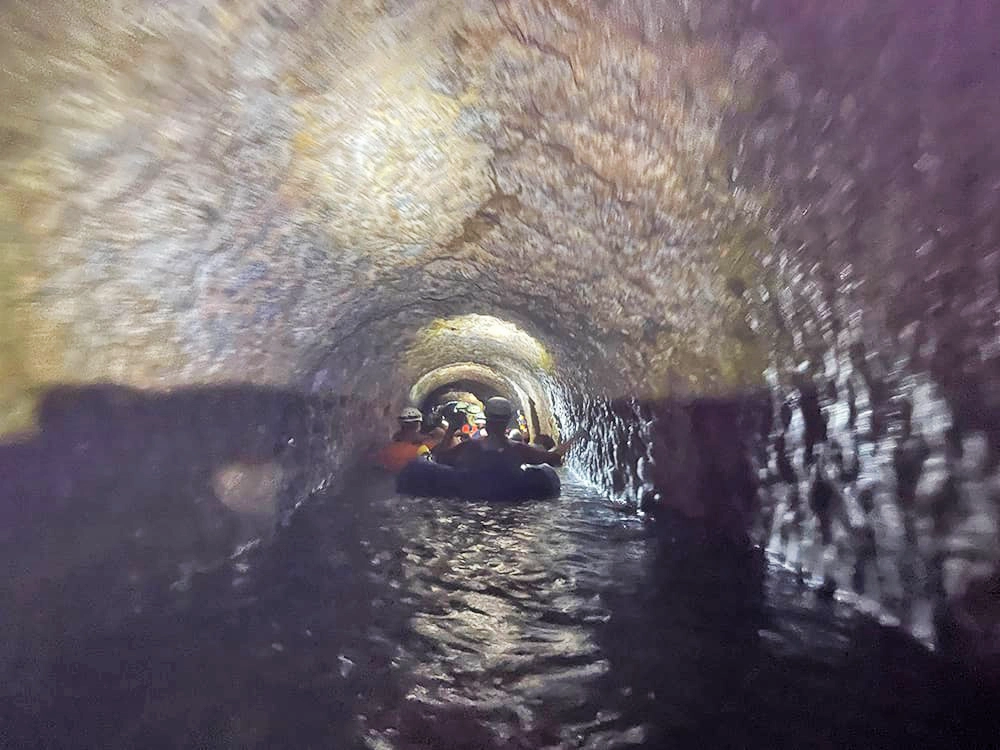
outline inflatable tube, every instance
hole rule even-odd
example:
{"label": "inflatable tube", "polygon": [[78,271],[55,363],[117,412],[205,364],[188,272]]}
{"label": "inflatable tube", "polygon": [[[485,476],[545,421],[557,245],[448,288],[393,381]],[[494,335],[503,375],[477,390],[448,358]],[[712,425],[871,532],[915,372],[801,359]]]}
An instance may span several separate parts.
{"label": "inflatable tube", "polygon": [[435,463],[425,459],[418,459],[406,465],[397,477],[396,490],[402,494],[436,497],[455,497],[464,499],[500,502],[554,498],[559,496],[561,488],[559,476],[551,466],[528,466],[512,471],[508,470],[486,475]]}

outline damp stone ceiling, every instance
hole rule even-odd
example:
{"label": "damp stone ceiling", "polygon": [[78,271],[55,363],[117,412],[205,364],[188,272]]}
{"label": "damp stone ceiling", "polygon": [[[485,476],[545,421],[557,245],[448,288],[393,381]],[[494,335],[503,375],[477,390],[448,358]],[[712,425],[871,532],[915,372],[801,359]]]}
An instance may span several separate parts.
{"label": "damp stone ceiling", "polygon": [[[2,8],[0,255],[0,426],[7,435],[30,429],[38,395],[54,384],[107,382],[152,390],[232,382],[348,393],[396,403],[426,371],[478,358],[427,331],[465,315],[491,316],[531,337],[545,354],[531,377],[555,379],[582,393],[664,395],[734,392],[804,373],[836,377],[854,356],[875,357],[884,372],[928,377],[971,427],[997,406],[1000,161],[996,3],[981,1],[858,0],[834,4],[803,0],[471,0],[60,2],[13,0]],[[524,365],[485,345],[487,364],[516,374]]]}

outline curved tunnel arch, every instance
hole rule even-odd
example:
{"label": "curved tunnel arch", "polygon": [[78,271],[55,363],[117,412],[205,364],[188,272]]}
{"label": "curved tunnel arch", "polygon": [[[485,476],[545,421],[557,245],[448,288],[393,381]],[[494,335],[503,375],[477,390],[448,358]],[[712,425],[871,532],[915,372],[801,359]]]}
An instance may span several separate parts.
{"label": "curved tunnel arch", "polygon": [[540,431],[558,436],[553,419],[548,393],[539,381],[519,380],[502,374],[487,366],[472,362],[459,362],[437,368],[420,377],[409,391],[409,401],[416,405],[426,405],[428,397],[443,387],[466,380],[480,383],[494,390],[496,394],[509,397],[516,408],[520,408],[527,418],[532,438]]}
{"label": "curved tunnel arch", "polygon": [[417,404],[425,411],[443,405],[451,401],[465,401],[484,405],[491,398],[500,396],[514,401],[517,408],[521,406],[513,392],[501,390],[479,380],[464,379],[459,381],[454,381],[438,388],[426,397],[422,404]]}
{"label": "curved tunnel arch", "polygon": [[436,391],[444,387],[466,380],[476,382],[493,389],[502,395],[514,394],[518,389],[511,380],[487,366],[472,362],[460,362],[441,366],[421,376],[409,391],[409,401],[417,405],[422,404]]}
{"label": "curved tunnel arch", "polygon": [[[533,431],[536,421],[543,432],[555,432],[552,382],[556,366],[552,356],[540,341],[513,323],[488,315],[468,314],[435,321],[421,329],[401,360],[409,371],[421,373],[409,390],[409,402],[415,404],[421,404],[430,393],[442,386],[465,379],[481,382],[513,396],[526,415]],[[429,365],[443,359],[445,363],[434,366],[426,372],[420,372]]]}

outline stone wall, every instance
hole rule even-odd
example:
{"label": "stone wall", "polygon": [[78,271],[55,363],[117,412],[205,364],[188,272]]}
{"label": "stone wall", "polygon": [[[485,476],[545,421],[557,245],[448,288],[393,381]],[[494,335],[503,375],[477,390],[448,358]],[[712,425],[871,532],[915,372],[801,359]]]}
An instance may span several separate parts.
{"label": "stone wall", "polygon": [[318,491],[343,489],[343,474],[385,436],[372,433],[386,418],[383,407],[351,397],[318,396],[265,387],[228,385],[154,392],[109,385],[53,388],[40,399],[40,431],[32,437],[0,447],[0,560],[5,573],[0,591],[5,617],[3,664],[32,662],[28,655],[43,651],[56,640],[110,627],[157,604],[171,587],[186,586],[191,573],[211,568],[233,555],[238,546],[254,539],[269,540],[279,523],[299,504]]}
{"label": "stone wall", "polygon": [[[875,591],[853,568],[887,561],[877,595],[905,619],[927,620],[917,609],[995,560],[1000,399],[1000,184],[997,39],[1000,9],[988,0],[853,0],[835,5],[817,0],[478,0],[273,3],[267,0],[74,4],[13,0],[3,7],[0,141],[0,434],[31,428],[41,395],[53,387],[107,383],[157,392],[220,385],[340,394],[394,409],[423,374],[480,355],[491,368],[552,391],[565,428],[586,424],[600,437],[579,459],[593,478],[623,497],[642,500],[659,480],[661,500],[735,531],[748,506],[720,503],[714,476],[741,487],[747,459],[757,463],[761,533],[792,560]],[[267,507],[268,484],[284,482],[232,450],[185,490],[190,502],[204,490],[245,508]],[[504,336],[428,336],[439,323],[472,314],[494,316],[523,330],[546,355],[530,362],[506,353]],[[60,471],[31,457],[43,450],[81,471],[88,488],[115,481],[42,432],[41,441],[18,446],[42,496],[58,499]],[[747,438],[729,408],[767,386],[774,415],[763,453]],[[325,475],[355,455],[330,438],[317,475]],[[163,440],[183,442],[185,433],[166,426]],[[177,456],[200,464],[195,450]]]}

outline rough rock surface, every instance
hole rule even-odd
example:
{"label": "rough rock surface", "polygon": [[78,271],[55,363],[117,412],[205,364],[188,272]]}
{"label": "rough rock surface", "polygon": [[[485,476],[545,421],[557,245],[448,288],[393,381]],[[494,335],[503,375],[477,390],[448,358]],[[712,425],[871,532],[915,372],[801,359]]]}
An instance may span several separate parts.
{"label": "rough rock surface", "polygon": [[[692,438],[704,453],[720,441],[719,425],[696,427],[698,398],[770,389],[772,423],[759,426],[755,463],[767,492],[759,507],[825,538],[833,496],[846,497],[848,535],[834,559],[898,556],[904,569],[930,565],[958,546],[970,569],[995,563],[1000,390],[1000,173],[996,4],[985,0],[857,0],[833,5],[812,0],[460,0],[85,2],[74,4],[15,0],[3,6],[0,91],[0,433],[30,431],[40,396],[53,385],[105,382],[155,391],[238,382],[303,394],[351,393],[362,402],[398,406],[422,374],[472,360],[517,383],[565,426],[588,425],[597,442],[580,462],[609,487],[636,500]],[[504,338],[439,335],[440,321],[492,315],[534,339],[542,356],[509,355]],[[634,424],[665,436],[641,466],[626,442]],[[665,410],[623,417],[613,400],[633,396]],[[907,602],[939,593],[928,573],[919,593],[895,598]]]}

